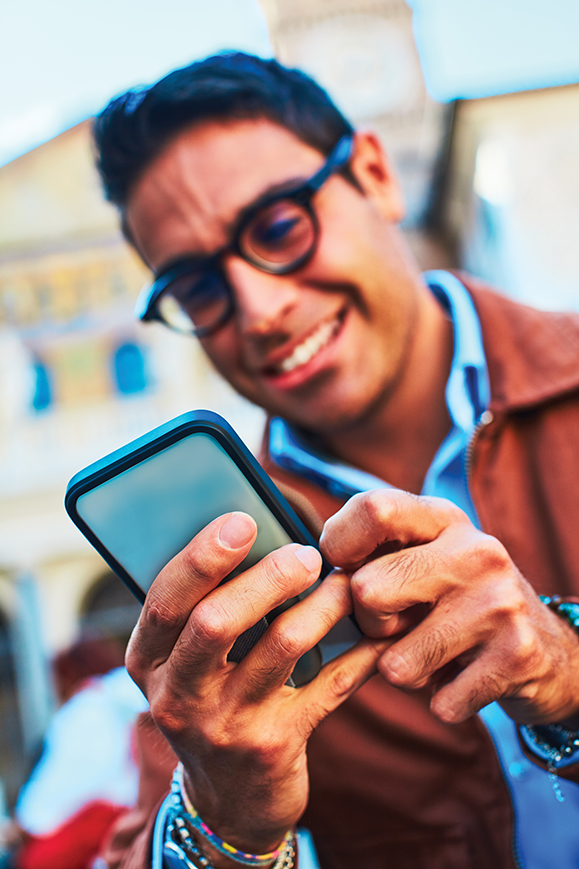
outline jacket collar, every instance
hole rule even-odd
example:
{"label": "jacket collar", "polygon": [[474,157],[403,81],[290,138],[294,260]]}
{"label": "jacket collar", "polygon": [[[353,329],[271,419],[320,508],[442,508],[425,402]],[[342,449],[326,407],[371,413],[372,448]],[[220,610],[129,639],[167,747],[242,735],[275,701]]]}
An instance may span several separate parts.
{"label": "jacket collar", "polygon": [[491,290],[481,282],[461,273],[456,273],[472,296],[480,320],[491,388],[490,410],[501,412],[530,409],[535,406],[579,389],[579,314],[540,311],[512,300]]}

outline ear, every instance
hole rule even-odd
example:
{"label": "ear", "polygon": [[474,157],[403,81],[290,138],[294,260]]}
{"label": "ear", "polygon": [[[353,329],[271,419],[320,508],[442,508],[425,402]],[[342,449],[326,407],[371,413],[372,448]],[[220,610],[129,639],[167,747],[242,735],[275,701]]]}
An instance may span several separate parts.
{"label": "ear", "polygon": [[405,204],[401,186],[393,166],[376,133],[369,130],[359,130],[355,132],[352,156],[350,160],[350,168],[365,195],[373,199],[383,216],[392,223],[398,223],[405,217]]}

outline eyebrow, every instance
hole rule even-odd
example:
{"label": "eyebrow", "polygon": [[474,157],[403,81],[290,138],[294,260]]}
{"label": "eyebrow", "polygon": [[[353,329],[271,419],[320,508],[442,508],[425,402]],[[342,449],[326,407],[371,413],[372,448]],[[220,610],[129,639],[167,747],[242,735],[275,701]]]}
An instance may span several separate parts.
{"label": "eyebrow", "polygon": [[218,248],[213,254],[195,255],[182,254],[170,260],[154,272],[155,280],[171,269],[185,262],[200,266],[215,258],[230,245],[239,227],[250,213],[266,204],[271,200],[291,193],[308,182],[309,178],[301,176],[269,185],[253,200],[241,208],[229,224],[227,232],[228,242]]}

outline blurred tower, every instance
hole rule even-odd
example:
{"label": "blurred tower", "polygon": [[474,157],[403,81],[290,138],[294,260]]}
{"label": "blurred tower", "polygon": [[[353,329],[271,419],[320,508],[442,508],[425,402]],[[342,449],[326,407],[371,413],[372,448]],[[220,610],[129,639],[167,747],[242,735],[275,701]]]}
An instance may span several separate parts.
{"label": "blurred tower", "polygon": [[285,64],[299,67],[313,76],[329,93],[348,118],[358,125],[370,124],[380,135],[400,174],[407,201],[407,228],[419,225],[428,205],[431,181],[445,126],[445,110],[427,95],[412,31],[412,12],[404,0],[261,0],[269,24],[272,43],[277,57]]}

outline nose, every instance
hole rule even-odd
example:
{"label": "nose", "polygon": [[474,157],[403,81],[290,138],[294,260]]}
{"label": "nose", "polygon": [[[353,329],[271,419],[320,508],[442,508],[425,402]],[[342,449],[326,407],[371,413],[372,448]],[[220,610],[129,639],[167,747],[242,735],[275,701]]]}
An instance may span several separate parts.
{"label": "nose", "polygon": [[265,336],[277,331],[283,330],[284,319],[297,303],[299,290],[292,275],[274,275],[264,272],[241,258],[233,254],[224,258],[223,265],[226,277],[232,289],[235,301],[236,318],[239,326],[246,335]]}

